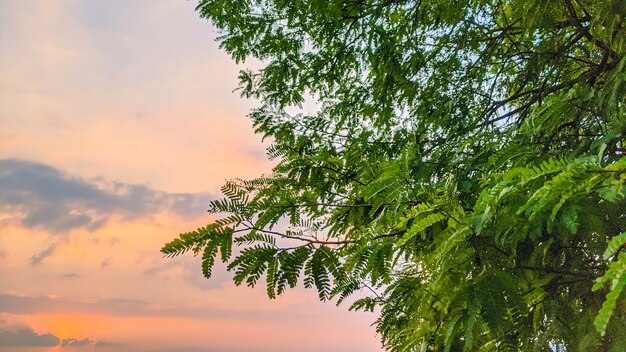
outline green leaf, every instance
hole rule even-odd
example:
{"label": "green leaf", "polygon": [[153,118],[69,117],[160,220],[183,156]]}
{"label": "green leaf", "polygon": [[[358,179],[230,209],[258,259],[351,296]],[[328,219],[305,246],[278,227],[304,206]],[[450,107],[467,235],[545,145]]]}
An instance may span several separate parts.
{"label": "green leaf", "polygon": [[608,259],[615,254],[618,250],[626,245],[626,232],[625,232],[613,237],[609,242],[609,243],[606,249],[603,254],[603,259],[607,260]]}

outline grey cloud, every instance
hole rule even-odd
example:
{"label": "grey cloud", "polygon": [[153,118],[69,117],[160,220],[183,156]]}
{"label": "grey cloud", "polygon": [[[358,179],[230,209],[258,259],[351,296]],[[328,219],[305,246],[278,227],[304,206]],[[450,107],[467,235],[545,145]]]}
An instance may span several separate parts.
{"label": "grey cloud", "polygon": [[90,346],[95,347],[108,346],[112,344],[109,343],[88,338],[79,339],[75,338],[62,339],[50,333],[44,334],[40,334],[29,328],[22,327],[15,331],[7,330],[0,331],[0,347],[12,346],[15,347],[47,347],[60,346],[85,347]]}
{"label": "grey cloud", "polygon": [[29,329],[21,329],[15,332],[11,331],[0,331],[0,346],[28,346],[32,347],[49,346],[57,346],[61,340],[58,337],[51,334],[39,334]]}
{"label": "grey cloud", "polygon": [[205,214],[208,203],[213,197],[208,193],[169,193],[155,190],[145,185],[108,182],[101,180],[87,180],[70,176],[55,168],[45,164],[14,159],[0,160],[0,210],[15,214],[21,225],[30,228],[40,228],[55,234],[65,233],[75,229],[97,230],[105,225],[113,214],[120,215],[126,220],[149,216],[160,211],[168,211],[179,216],[190,218]]}
{"label": "grey cloud", "polygon": [[37,254],[33,255],[31,258],[31,265],[35,266],[40,264],[44,259],[54,254],[56,248],[55,244],[52,244],[46,249]]}
{"label": "grey cloud", "polygon": [[76,338],[70,338],[66,339],[61,339],[60,345],[64,347],[70,347],[69,351],[93,351],[93,348],[98,348],[99,351],[103,347],[116,347],[113,349],[106,349],[106,351],[113,351],[118,352],[127,350],[124,345],[103,341],[101,341],[89,338],[78,339]]}
{"label": "grey cloud", "polygon": [[74,272],[70,273],[68,273],[64,275],[63,276],[63,277],[68,278],[77,278],[82,276],[81,274]]}
{"label": "grey cloud", "polygon": [[68,338],[70,339],[65,339],[61,340],[61,345],[64,346],[82,347],[85,346],[92,346],[96,344],[97,343],[88,338],[80,339],[72,338]]}

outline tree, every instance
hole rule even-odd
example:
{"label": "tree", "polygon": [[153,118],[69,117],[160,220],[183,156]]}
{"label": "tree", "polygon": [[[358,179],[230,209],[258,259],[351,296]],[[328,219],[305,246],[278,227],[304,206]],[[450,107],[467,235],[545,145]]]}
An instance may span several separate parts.
{"label": "tree", "polygon": [[[207,226],[181,235],[161,249],[165,255],[174,256],[190,250],[202,257],[202,269],[207,279],[218,255],[234,273],[234,283],[252,286],[265,282],[270,299],[299,284],[316,289],[321,300],[334,299],[338,304],[360,291],[350,308],[380,312],[376,324],[384,347],[392,351],[506,350],[525,351],[616,351],[626,345],[626,302],[620,296],[626,283],[626,144],[626,41],[625,0],[383,0],[264,0],[201,0],[196,10],[221,30],[220,44],[238,63],[254,56],[266,64],[258,71],[241,71],[241,95],[259,99],[263,104],[250,115],[257,132],[273,141],[267,155],[277,161],[272,174],[249,180],[231,179],[222,188],[225,198],[211,202],[210,211],[224,216]],[[320,102],[317,113],[296,113],[307,100]],[[276,225],[287,219],[288,230]]]}

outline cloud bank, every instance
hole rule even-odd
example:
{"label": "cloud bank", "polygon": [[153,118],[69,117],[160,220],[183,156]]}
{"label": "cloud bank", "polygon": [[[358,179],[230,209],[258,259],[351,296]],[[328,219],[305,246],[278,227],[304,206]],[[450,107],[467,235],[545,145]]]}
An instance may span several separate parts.
{"label": "cloud bank", "polygon": [[98,347],[110,344],[101,341],[97,341],[89,338],[85,338],[81,339],[73,338],[62,339],[50,333],[44,334],[40,334],[29,328],[21,328],[16,331],[6,330],[0,331],[0,347],[6,347],[10,346],[15,347],[48,347],[61,346],[84,347],[89,346]]}
{"label": "cloud bank", "polygon": [[57,346],[61,340],[57,336],[50,334],[39,334],[29,329],[23,328],[15,332],[11,331],[0,331],[0,346],[28,346],[32,347],[47,346]]}
{"label": "cloud bank", "polygon": [[[55,168],[46,164],[15,159],[0,160],[0,211],[10,214],[11,218],[19,221],[22,226],[29,228],[39,228],[54,234],[61,234],[78,229],[94,231],[104,226],[113,215],[120,215],[125,220],[131,220],[152,215],[159,212],[164,211],[186,218],[198,217],[206,212],[208,202],[215,197],[208,193],[171,193],[155,190],[145,185],[106,181],[101,179],[87,180],[70,176]],[[54,248],[49,248],[32,258],[32,263],[36,264],[54,252]]]}

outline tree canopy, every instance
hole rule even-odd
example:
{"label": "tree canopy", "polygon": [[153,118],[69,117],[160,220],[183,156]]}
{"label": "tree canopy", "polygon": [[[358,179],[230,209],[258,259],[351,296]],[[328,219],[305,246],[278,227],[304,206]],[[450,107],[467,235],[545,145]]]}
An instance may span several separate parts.
{"label": "tree canopy", "polygon": [[[262,102],[250,115],[257,132],[272,141],[267,155],[277,162],[271,174],[250,180],[232,179],[221,188],[225,197],[211,202],[209,210],[220,217],[205,227],[181,235],[161,248],[164,255],[175,256],[190,250],[202,257],[202,271],[208,279],[216,259],[227,263],[236,284],[265,285],[270,299],[301,283],[318,291],[320,300],[349,301],[352,309],[378,312],[375,324],[385,348],[391,351],[513,350],[518,351],[617,351],[626,346],[626,301],[622,294],[626,281],[626,53],[626,0],[326,0],[200,0],[196,10],[220,29],[220,46],[238,62],[255,57],[265,64],[261,69],[240,72],[241,94]],[[302,104],[318,102],[315,113],[305,113]]]}

